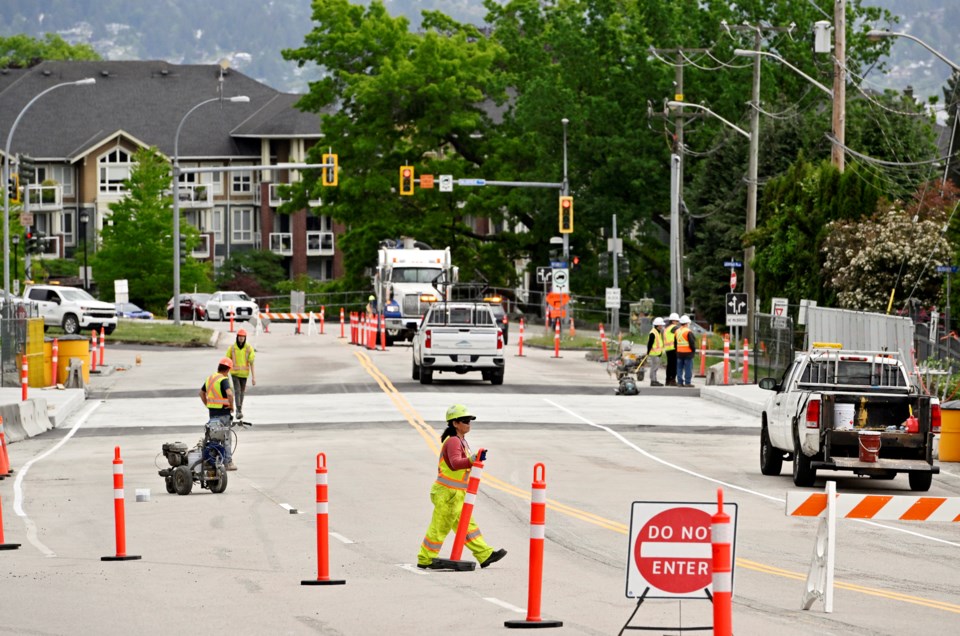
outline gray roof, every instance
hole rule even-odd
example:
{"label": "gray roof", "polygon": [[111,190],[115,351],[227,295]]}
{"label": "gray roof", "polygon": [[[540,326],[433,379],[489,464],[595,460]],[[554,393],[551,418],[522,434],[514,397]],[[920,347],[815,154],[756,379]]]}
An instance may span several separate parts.
{"label": "gray roof", "polygon": [[3,146],[13,121],[30,100],[49,87],[90,77],[96,80],[96,85],[62,87],[34,102],[18,123],[11,145],[11,152],[28,154],[39,160],[76,160],[105,139],[123,132],[169,156],[174,155],[174,139],[178,125],[183,121],[178,150],[181,159],[201,158],[260,157],[259,137],[307,138],[320,136],[320,122],[317,114],[300,112],[291,106],[300,96],[281,93],[231,68],[222,76],[224,97],[247,95],[250,103],[212,103],[199,108],[184,120],[185,114],[205,99],[219,97],[220,69],[218,65],[176,65],[161,61],[46,61],[27,69],[10,69],[0,72],[0,132]]}

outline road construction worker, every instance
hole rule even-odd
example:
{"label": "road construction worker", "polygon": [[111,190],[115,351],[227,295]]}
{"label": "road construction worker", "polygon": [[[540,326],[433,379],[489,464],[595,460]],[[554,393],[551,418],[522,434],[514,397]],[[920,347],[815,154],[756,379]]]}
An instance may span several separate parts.
{"label": "road construction worker", "polygon": [[243,417],[242,411],[247,380],[249,376],[252,386],[256,385],[254,368],[255,350],[247,341],[247,331],[241,328],[237,333],[236,341],[227,348],[226,356],[233,363],[230,372],[236,399],[237,419],[242,421]]}
{"label": "road construction worker", "polygon": [[[470,475],[470,467],[476,462],[486,460],[486,449],[480,455],[470,454],[470,449],[465,437],[470,431],[472,421],[476,419],[463,405],[456,404],[449,407],[446,412],[447,426],[441,437],[442,445],[436,479],[431,489],[430,497],[434,507],[432,518],[420,548],[416,566],[425,569],[432,569],[434,559],[438,556],[444,540],[451,531],[455,531],[458,526]],[[507,553],[505,549],[494,550],[485,541],[475,521],[471,517],[466,536],[465,544],[483,568],[503,558]]]}
{"label": "road construction worker", "polygon": [[696,352],[696,344],[694,335],[689,327],[691,321],[687,315],[682,315],[679,320],[679,326],[675,332],[675,339],[677,363],[677,382],[678,386],[687,387],[692,387],[693,363],[694,356]]}
{"label": "road construction worker", "polygon": [[372,316],[377,312],[377,308],[376,297],[371,294],[368,298],[368,302],[366,308],[366,312],[368,316]]}
{"label": "road construction worker", "polygon": [[661,317],[657,317],[653,321],[651,330],[649,334],[647,346],[647,358],[650,369],[650,386],[664,386],[657,379],[657,375],[660,368],[664,345],[662,332],[665,322]]}
{"label": "road construction worker", "polygon": [[678,326],[679,316],[675,311],[669,315],[668,319],[669,325],[666,326],[663,333],[664,343],[664,350],[666,354],[667,361],[666,370],[666,378],[665,382],[667,386],[677,386],[677,362],[675,346],[675,331]]}
{"label": "road construction worker", "polygon": [[[199,394],[201,400],[208,409],[209,413],[208,429],[217,429],[229,431],[234,403],[234,395],[229,376],[229,372],[233,365],[232,361],[225,357],[219,361],[217,371],[206,379],[201,387]],[[227,434],[221,436],[226,453],[224,458],[227,470],[237,470],[232,460],[231,435]]]}

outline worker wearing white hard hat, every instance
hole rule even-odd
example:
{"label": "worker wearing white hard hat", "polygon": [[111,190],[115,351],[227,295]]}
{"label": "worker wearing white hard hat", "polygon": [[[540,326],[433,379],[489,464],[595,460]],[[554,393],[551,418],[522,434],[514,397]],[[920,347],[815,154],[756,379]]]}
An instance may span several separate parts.
{"label": "worker wearing white hard hat", "polygon": [[675,332],[675,338],[677,362],[677,385],[683,387],[692,387],[693,363],[694,356],[696,352],[696,346],[695,337],[690,328],[690,319],[686,314],[679,317],[679,325]]}
{"label": "worker wearing white hard hat", "polygon": [[667,320],[670,324],[666,326],[663,332],[664,350],[667,359],[666,368],[666,378],[665,382],[667,386],[677,386],[677,363],[675,341],[675,331],[678,326],[679,316],[675,311],[669,315]]}
{"label": "worker wearing white hard hat", "polygon": [[647,360],[650,370],[650,386],[664,386],[657,379],[657,375],[661,365],[661,361],[664,351],[663,333],[662,333],[665,323],[662,317],[657,317],[653,321],[651,330],[649,334],[647,346]]}

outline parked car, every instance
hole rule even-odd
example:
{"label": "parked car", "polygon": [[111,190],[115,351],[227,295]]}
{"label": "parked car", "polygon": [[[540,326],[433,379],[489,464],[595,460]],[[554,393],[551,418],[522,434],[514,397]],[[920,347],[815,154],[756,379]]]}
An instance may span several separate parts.
{"label": "parked car", "polygon": [[[180,295],[180,319],[192,320],[194,316],[198,319],[203,320],[207,320],[206,307],[206,303],[212,295],[205,293],[189,293]],[[166,307],[167,317],[171,321],[174,317],[174,313],[173,308],[174,300],[172,297],[168,302]]]}
{"label": "parked car", "polygon": [[117,324],[116,310],[113,303],[100,302],[82,289],[56,285],[28,285],[25,289],[23,299],[37,308],[38,315],[44,319],[44,328],[52,326],[62,327],[66,333],[72,335],[77,334],[83,329],[95,329],[105,331],[108,336],[113,332]]}
{"label": "parked car", "polygon": [[119,318],[140,319],[153,319],[154,317],[151,312],[144,310],[134,303],[124,302],[126,303],[115,303],[116,310],[116,314]]}
{"label": "parked car", "polygon": [[259,313],[259,307],[254,300],[243,291],[218,291],[212,295],[206,304],[206,313],[207,319],[218,319],[222,321],[230,318],[231,313],[237,318],[249,318]]}

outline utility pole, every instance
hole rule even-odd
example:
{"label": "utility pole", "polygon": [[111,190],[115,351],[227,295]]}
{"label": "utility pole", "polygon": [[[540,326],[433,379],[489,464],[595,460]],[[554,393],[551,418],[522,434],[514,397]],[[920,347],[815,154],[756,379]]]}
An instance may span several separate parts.
{"label": "utility pole", "polygon": [[835,44],[834,52],[835,64],[833,91],[832,131],[836,141],[832,147],[832,163],[842,173],[845,167],[845,156],[843,147],[845,143],[845,87],[846,79],[845,58],[846,0],[835,0],[834,24]]}

